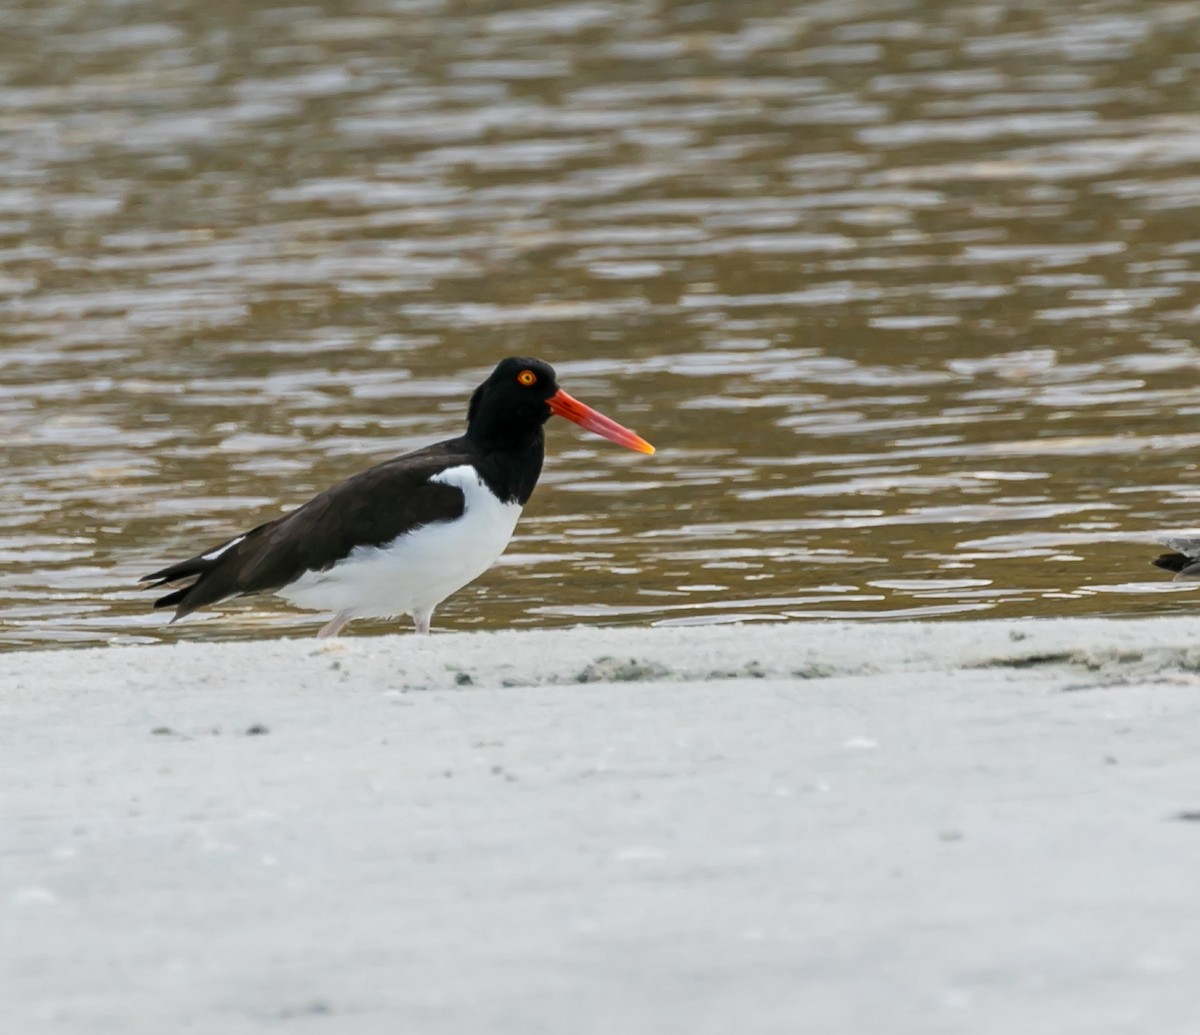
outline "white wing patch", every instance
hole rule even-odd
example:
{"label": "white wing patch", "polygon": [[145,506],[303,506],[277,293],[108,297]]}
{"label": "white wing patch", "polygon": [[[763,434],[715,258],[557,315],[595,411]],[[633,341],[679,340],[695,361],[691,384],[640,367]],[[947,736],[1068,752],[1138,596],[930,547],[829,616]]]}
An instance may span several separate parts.
{"label": "white wing patch", "polygon": [[458,518],[422,526],[378,547],[358,546],[347,557],[325,572],[309,572],[277,593],[297,607],[328,612],[345,612],[354,617],[387,617],[431,610],[447,597],[484,573],[504,553],[523,508],[517,503],[501,503],[470,465],[460,465],[435,474],[429,481],[458,487],[464,495],[464,513]]}
{"label": "white wing patch", "polygon": [[241,543],[246,537],[244,534],[233,539],[208,553],[201,555],[201,560],[211,561],[217,559],[229,550]]}

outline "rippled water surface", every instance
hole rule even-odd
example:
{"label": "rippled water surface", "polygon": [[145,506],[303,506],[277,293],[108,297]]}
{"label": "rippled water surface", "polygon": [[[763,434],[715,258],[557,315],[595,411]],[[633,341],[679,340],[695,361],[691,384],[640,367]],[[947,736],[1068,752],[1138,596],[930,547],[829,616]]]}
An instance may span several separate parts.
{"label": "rippled water surface", "polygon": [[1200,603],[1147,565],[1154,532],[1200,524],[1200,349],[1200,8],[1189,2],[994,2],[586,0],[546,4],[384,0],[311,5],[239,0],[20,0],[0,6],[0,440],[0,641],[21,646],[249,636],[315,630],[316,619],[264,600],[168,628],[132,585],[140,574],[249,527],[379,458],[459,431],[469,390],[503,354],[535,354],[555,363],[568,390],[655,441],[657,457],[630,454],[559,421],[551,426],[547,473],[501,566],[439,609],[440,628],[705,622],[788,618],[1168,614]]}

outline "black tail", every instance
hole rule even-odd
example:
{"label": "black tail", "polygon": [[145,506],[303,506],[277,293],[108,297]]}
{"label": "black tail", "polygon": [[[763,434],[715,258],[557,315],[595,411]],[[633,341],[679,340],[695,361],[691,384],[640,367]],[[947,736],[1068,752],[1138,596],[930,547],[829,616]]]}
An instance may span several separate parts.
{"label": "black tail", "polygon": [[1160,555],[1152,561],[1155,566],[1176,573],[1178,578],[1193,578],[1200,574],[1200,559],[1181,553],[1172,552]]}
{"label": "black tail", "polygon": [[[217,562],[205,562],[202,555],[171,566],[143,577],[138,581],[150,584],[143,588],[154,589],[174,584],[187,583],[173,591],[155,600],[153,606],[156,609],[172,607],[182,603],[206,572],[211,570]],[[175,618],[179,618],[195,608],[181,608]]]}
{"label": "black tail", "polygon": [[139,581],[148,584],[145,588],[155,589],[171,585],[173,591],[155,600],[153,605],[155,609],[176,607],[173,622],[197,609],[241,592],[238,582],[244,543],[258,532],[257,528],[250,532],[236,537],[193,557],[142,577]]}
{"label": "black tail", "polygon": [[[153,604],[154,609],[160,609],[174,606],[182,602],[194,585],[179,589],[156,599]],[[182,616],[186,611],[174,616],[173,621]]]}
{"label": "black tail", "polygon": [[1158,537],[1157,541],[1171,551],[1161,555],[1152,561],[1155,566],[1175,573],[1176,580],[1200,580],[1200,538],[1193,535],[1171,535]]}

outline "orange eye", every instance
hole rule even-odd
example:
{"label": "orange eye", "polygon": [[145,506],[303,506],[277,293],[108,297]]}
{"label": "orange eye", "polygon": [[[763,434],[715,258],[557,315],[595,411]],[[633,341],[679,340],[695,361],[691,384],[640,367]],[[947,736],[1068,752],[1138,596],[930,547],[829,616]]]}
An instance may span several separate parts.
{"label": "orange eye", "polygon": [[524,370],[517,375],[517,379],[520,384],[527,387],[536,384],[537,380],[536,374],[530,370]]}

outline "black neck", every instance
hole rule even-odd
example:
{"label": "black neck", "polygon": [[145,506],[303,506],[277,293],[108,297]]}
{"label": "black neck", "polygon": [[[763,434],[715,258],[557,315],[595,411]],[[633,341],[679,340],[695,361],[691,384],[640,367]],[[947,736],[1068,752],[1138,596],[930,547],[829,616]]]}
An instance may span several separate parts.
{"label": "black neck", "polygon": [[476,465],[484,482],[492,493],[503,503],[517,503],[523,507],[532,494],[541,472],[544,459],[544,431],[540,426],[528,431],[521,439],[500,443],[493,441],[480,442],[470,431],[465,437],[474,446],[478,456]]}

